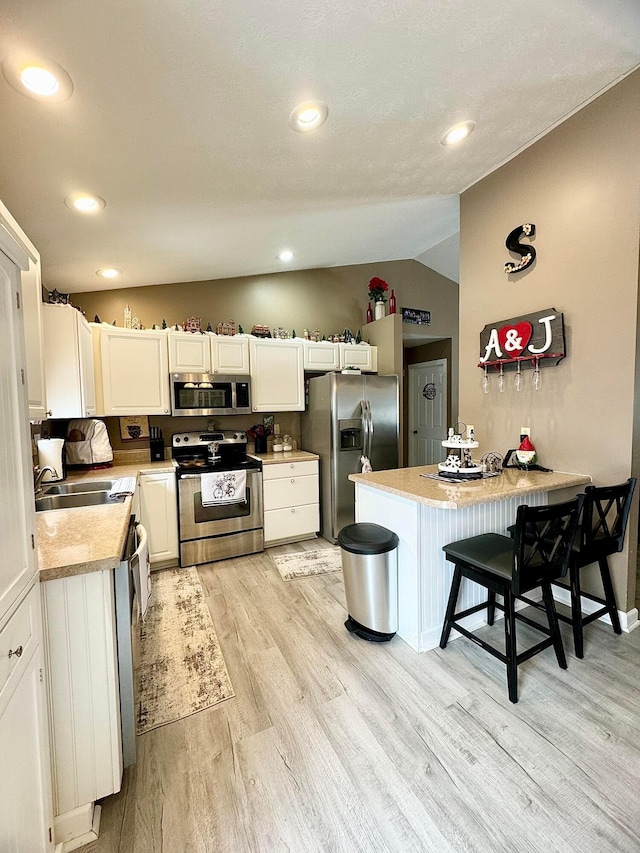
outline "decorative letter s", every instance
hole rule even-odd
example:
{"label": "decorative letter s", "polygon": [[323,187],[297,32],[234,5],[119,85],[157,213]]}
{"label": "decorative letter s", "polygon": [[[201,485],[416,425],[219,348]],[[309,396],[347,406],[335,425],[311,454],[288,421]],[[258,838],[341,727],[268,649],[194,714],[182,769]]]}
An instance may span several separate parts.
{"label": "decorative letter s", "polygon": [[535,234],[535,225],[530,223],[526,223],[519,226],[510,232],[506,240],[506,246],[510,251],[520,255],[521,259],[518,263],[509,262],[504,265],[504,270],[506,274],[521,272],[532,264],[536,256],[536,252],[533,246],[518,242],[521,236],[533,237]]}

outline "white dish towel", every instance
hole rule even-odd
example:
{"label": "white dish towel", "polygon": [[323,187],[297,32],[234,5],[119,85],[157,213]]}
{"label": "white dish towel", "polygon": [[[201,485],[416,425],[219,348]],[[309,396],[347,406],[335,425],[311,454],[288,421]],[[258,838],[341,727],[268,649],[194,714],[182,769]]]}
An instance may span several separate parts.
{"label": "white dish towel", "polygon": [[133,576],[135,595],[137,601],[138,613],[140,619],[144,620],[151,597],[150,564],[147,533],[144,527],[140,524],[136,525],[137,543],[137,547],[135,552],[130,561],[131,569]]}
{"label": "white dish towel", "polygon": [[213,506],[246,502],[246,470],[234,471],[203,473],[201,479],[202,506]]}

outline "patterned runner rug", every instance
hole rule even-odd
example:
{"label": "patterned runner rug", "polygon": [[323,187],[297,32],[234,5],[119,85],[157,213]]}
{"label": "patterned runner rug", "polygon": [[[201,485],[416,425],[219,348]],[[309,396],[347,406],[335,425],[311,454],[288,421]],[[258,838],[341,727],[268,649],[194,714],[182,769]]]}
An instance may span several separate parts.
{"label": "patterned runner rug", "polygon": [[341,549],[336,547],[302,552],[294,554],[271,555],[283,580],[289,580],[331,572],[341,571]]}
{"label": "patterned runner rug", "polygon": [[187,569],[158,571],[151,574],[152,596],[145,622],[140,624],[140,648],[138,669],[137,720],[137,734],[142,733],[198,712],[234,696],[233,690],[196,569],[192,567]]}

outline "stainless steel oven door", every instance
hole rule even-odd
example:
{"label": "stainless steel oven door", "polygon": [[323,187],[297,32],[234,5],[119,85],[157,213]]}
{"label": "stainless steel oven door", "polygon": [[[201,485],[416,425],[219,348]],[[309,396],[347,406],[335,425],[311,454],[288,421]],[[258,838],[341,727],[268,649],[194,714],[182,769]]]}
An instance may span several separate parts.
{"label": "stainless steel oven door", "polygon": [[255,529],[263,527],[262,471],[247,471],[246,492],[246,502],[216,506],[202,506],[201,474],[181,474],[178,478],[178,500],[180,541],[200,539]]}

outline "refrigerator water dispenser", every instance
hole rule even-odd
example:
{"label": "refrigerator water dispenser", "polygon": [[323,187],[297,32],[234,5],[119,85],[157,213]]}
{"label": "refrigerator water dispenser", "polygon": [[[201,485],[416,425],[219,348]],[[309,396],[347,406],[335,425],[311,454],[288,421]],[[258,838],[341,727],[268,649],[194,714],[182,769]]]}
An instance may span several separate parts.
{"label": "refrigerator water dispenser", "polygon": [[340,445],[340,451],[353,450],[362,450],[362,421],[359,419],[339,419]]}

